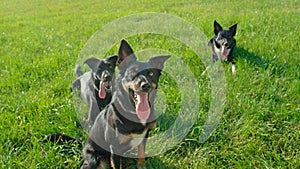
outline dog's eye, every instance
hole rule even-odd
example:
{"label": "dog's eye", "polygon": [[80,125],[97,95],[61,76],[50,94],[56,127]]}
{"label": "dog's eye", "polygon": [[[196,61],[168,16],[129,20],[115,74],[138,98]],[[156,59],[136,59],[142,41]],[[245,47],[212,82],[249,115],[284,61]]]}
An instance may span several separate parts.
{"label": "dog's eye", "polygon": [[149,74],[150,78],[151,77],[155,74],[151,71],[147,73]]}

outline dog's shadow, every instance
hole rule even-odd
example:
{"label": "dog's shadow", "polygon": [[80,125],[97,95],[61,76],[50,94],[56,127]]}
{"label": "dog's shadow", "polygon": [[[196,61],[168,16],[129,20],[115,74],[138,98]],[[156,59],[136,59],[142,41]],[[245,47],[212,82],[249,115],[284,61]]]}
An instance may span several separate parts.
{"label": "dog's shadow", "polygon": [[269,70],[271,74],[277,75],[280,76],[284,74],[290,66],[288,63],[281,63],[279,64],[275,56],[273,59],[265,59],[258,55],[243,48],[237,47],[236,46],[234,53],[236,57],[237,60],[243,60],[247,63],[246,64],[251,66],[255,69]]}
{"label": "dog's shadow", "polygon": [[265,68],[265,63],[266,65],[267,61],[263,59],[259,56],[242,48],[236,47],[234,53],[237,59],[240,60],[238,59],[243,59],[247,61],[247,63],[248,63],[256,67],[263,68]]}

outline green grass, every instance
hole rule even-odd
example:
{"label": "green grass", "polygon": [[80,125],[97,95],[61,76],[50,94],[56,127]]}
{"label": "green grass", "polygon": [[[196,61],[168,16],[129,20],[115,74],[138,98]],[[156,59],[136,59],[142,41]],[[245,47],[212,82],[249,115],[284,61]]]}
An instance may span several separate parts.
{"label": "green grass", "polygon": [[[55,132],[61,132],[85,140],[87,135],[82,129],[77,118],[75,108],[69,86],[74,78],[73,71],[78,55],[88,39],[104,25],[118,18],[139,12],[160,12],[174,14],[190,22],[202,30],[210,38],[213,34],[212,24],[215,19],[225,27],[238,23],[236,56],[238,57],[236,77],[230,74],[230,66],[223,64],[226,71],[226,103],[224,112],[220,123],[209,139],[203,143],[196,142],[206,115],[201,115],[188,135],[177,146],[165,153],[148,159],[146,168],[300,168],[300,92],[299,13],[299,2],[294,0],[282,1],[206,1],[200,2],[146,1],[142,3],[138,1],[123,2],[95,1],[20,1],[13,0],[7,1],[2,0],[0,7],[1,15],[0,38],[1,45],[0,76],[1,107],[0,112],[0,164],[1,168],[78,168],[81,163],[81,150],[75,146],[65,147],[58,145],[41,143],[42,138],[47,134]],[[199,84],[200,100],[201,104],[199,113],[208,111],[210,88],[207,76],[200,76],[204,69],[202,64],[193,53],[182,44],[176,40],[157,35],[148,36],[138,35],[127,39],[136,51],[148,47],[160,47],[181,57],[191,68]],[[168,104],[174,104],[173,109],[177,109],[175,102],[177,98],[176,94],[168,93]],[[161,122],[156,131],[163,130],[172,121],[165,117],[166,123]],[[109,52],[116,53],[117,46]],[[171,91],[178,91],[175,86]]]}

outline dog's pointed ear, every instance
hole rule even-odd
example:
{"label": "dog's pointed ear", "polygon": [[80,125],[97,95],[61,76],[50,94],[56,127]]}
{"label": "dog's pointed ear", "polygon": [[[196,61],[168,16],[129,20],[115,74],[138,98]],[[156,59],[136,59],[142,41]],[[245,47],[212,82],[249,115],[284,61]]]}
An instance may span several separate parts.
{"label": "dog's pointed ear", "polygon": [[118,60],[118,56],[116,55],[114,55],[109,57],[105,60],[112,63],[115,65],[116,65]]}
{"label": "dog's pointed ear", "polygon": [[219,32],[223,30],[222,26],[215,20],[214,23],[214,31],[215,35],[218,35]]}
{"label": "dog's pointed ear", "polygon": [[229,30],[233,37],[234,35],[235,37],[237,26],[237,24],[232,25],[229,29]]}
{"label": "dog's pointed ear", "polygon": [[94,71],[96,71],[100,61],[99,59],[92,57],[90,58],[89,58],[86,60],[85,60],[84,64],[86,64]]}
{"label": "dog's pointed ear", "polygon": [[170,55],[165,55],[167,56],[158,56],[150,58],[148,61],[151,65],[152,66],[157,69],[162,70],[164,66],[165,61],[171,57]]}
{"label": "dog's pointed ear", "polygon": [[[119,49],[119,53],[118,51],[119,55],[117,64],[118,63],[119,64],[125,60],[130,56],[133,55],[133,56],[129,58],[131,58],[135,60],[136,60],[136,56],[135,58],[134,53],[131,47],[128,43],[128,42],[123,39],[121,42],[120,48]],[[128,61],[129,60],[125,61],[128,62]]]}

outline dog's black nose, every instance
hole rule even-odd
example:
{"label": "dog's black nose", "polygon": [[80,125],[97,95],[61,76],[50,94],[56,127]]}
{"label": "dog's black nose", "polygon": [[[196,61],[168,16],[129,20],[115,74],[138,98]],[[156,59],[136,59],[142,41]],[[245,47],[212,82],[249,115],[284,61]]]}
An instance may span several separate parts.
{"label": "dog's black nose", "polygon": [[224,46],[227,47],[228,45],[227,41],[226,43],[225,41]]}
{"label": "dog's black nose", "polygon": [[150,85],[150,84],[146,82],[142,82],[141,85],[142,90],[145,91],[149,91],[151,86]]}

